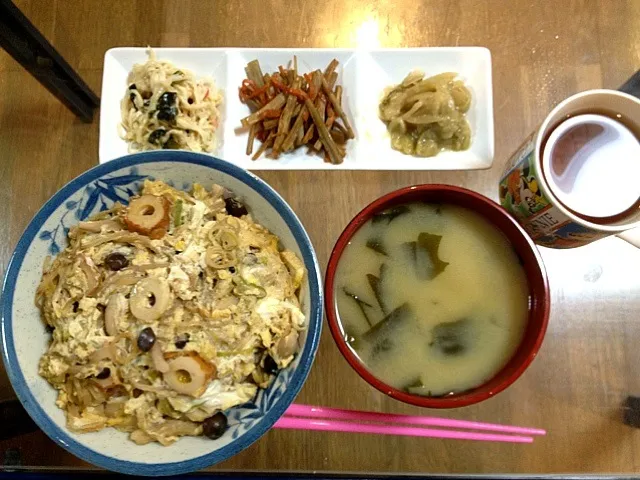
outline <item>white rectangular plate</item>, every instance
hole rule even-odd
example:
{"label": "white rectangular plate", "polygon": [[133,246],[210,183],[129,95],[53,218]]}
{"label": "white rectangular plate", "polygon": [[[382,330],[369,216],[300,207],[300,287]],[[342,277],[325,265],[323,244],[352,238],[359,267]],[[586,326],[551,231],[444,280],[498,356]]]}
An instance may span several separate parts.
{"label": "white rectangular plate", "polygon": [[[428,48],[367,50],[323,49],[179,48],[154,48],[158,58],[170,61],[180,68],[190,69],[197,77],[212,77],[224,96],[222,127],[218,131],[218,148],[214,155],[244,168],[255,170],[314,170],[318,169],[353,170],[465,170],[490,168],[494,155],[493,105],[490,51],[482,47],[436,47]],[[294,54],[298,56],[298,67],[301,72],[323,69],[334,57],[340,62],[338,82],[343,86],[343,106],[356,133],[356,138],[348,143],[347,156],[341,165],[325,163],[320,156],[306,154],[306,147],[282,156],[277,160],[262,157],[255,161],[245,154],[247,133],[239,131],[240,119],[248,115],[250,110],[238,99],[238,88],[245,77],[244,68],[249,61],[258,59],[264,72],[276,71],[279,65],[287,65]],[[469,150],[461,152],[444,151],[432,158],[421,158],[405,155],[392,149],[386,127],[378,118],[378,105],[385,88],[399,83],[412,70],[421,70],[428,76],[449,71],[457,72],[472,92],[473,100],[467,116],[472,132],[472,143]],[[99,160],[103,163],[127,154],[127,145],[119,136],[120,102],[127,89],[127,75],[135,63],[143,63],[147,58],[145,48],[114,48],[105,53],[101,106]]]}

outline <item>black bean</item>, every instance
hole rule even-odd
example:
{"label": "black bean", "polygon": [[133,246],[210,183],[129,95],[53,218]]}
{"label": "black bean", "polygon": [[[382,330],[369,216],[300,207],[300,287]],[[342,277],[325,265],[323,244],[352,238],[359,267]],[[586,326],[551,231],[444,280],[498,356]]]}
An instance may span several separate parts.
{"label": "black bean", "polygon": [[112,252],[105,258],[104,262],[109,270],[114,271],[118,271],[128,266],[129,262],[125,255],[121,253],[117,252]]}
{"label": "black bean", "polygon": [[184,334],[179,336],[176,341],[175,344],[176,348],[181,349],[185,347],[188,342],[191,336],[187,333]]}
{"label": "black bean", "polygon": [[178,113],[177,108],[175,107],[169,107],[171,108],[167,108],[159,109],[157,111],[157,119],[160,120],[168,122],[173,122]]}
{"label": "black bean", "polygon": [[162,137],[166,134],[166,130],[163,128],[158,128],[150,133],[148,138],[148,142],[155,145],[159,145],[161,142]]}
{"label": "black bean", "polygon": [[203,428],[203,434],[209,438],[214,440],[221,437],[223,435],[227,428],[228,423],[227,418],[222,412],[219,412],[214,415],[206,419],[202,424]]}
{"label": "black bean", "polygon": [[139,349],[144,352],[148,352],[152,348],[155,343],[156,339],[155,333],[151,327],[146,327],[140,332],[137,340],[137,344]]}
{"label": "black bean", "polygon": [[[137,109],[135,102],[136,95],[134,92],[130,92],[129,98],[134,107]],[[137,88],[135,84],[132,84],[128,87],[130,91],[137,90]]]}
{"label": "black bean", "polygon": [[278,366],[274,359],[269,355],[267,355],[264,359],[263,368],[265,372],[269,374],[273,374],[277,373],[278,369]]}
{"label": "black bean", "polygon": [[76,301],[72,304],[73,312],[76,313],[77,313],[79,307],[79,303],[80,302]]}
{"label": "black bean", "polygon": [[232,266],[228,268],[228,271],[233,274],[233,273],[237,272],[236,271],[235,267]]}
{"label": "black bean", "polygon": [[160,109],[170,108],[176,105],[177,92],[164,92],[158,99],[157,103],[157,107],[160,111]]}
{"label": "black bean", "polygon": [[110,369],[108,367],[104,367],[101,372],[96,375],[96,378],[99,379],[105,379],[109,377],[111,372],[110,373]]}
{"label": "black bean", "polygon": [[157,105],[157,119],[169,122],[173,121],[178,114],[178,110],[176,104],[177,94],[174,92],[165,92],[158,98]]}
{"label": "black bean", "polygon": [[235,198],[226,198],[225,203],[226,209],[228,214],[235,217],[240,217],[248,214],[248,211],[244,204]]}

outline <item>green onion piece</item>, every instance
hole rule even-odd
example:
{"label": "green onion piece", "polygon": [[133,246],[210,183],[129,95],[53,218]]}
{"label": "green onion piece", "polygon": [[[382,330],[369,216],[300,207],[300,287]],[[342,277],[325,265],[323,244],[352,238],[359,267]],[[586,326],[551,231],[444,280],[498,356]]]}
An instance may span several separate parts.
{"label": "green onion piece", "polygon": [[174,227],[177,228],[181,226],[182,224],[182,218],[183,204],[182,200],[177,200],[174,205],[173,210]]}

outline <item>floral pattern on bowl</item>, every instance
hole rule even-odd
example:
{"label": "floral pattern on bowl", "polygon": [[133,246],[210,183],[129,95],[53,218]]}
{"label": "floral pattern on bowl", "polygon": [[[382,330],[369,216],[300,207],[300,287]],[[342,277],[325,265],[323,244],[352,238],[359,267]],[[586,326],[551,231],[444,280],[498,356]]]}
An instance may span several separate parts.
{"label": "floral pattern on bowl", "polygon": [[[107,469],[138,475],[171,475],[197,470],[224,460],[244,449],[268,430],[284,412],[300,390],[311,366],[319,340],[323,311],[319,267],[310,241],[298,219],[281,197],[265,183],[254,175],[223,161],[199,154],[171,151],[160,151],[131,155],[90,170],[63,187],[34,217],[20,240],[8,267],[2,294],[2,321],[3,357],[10,379],[18,397],[37,424],[58,444],[85,460]],[[55,406],[55,390],[37,372],[38,359],[46,348],[48,339],[33,299],[40,277],[43,260],[49,255],[55,255],[65,248],[70,227],[98,212],[110,208],[115,202],[128,203],[128,198],[136,193],[145,178],[163,180],[173,186],[187,190],[195,182],[206,184],[219,183],[243,197],[257,221],[268,227],[302,258],[308,271],[307,285],[303,288],[302,306],[309,323],[301,351],[289,367],[281,370],[267,390],[260,390],[252,401],[227,411],[230,426],[224,436],[214,441],[199,437],[184,437],[168,448],[153,444],[138,446],[126,439],[126,434],[112,429],[80,435],[68,431],[65,427],[64,413]]]}
{"label": "floral pattern on bowl", "polygon": [[133,167],[123,174],[106,176],[85,187],[81,200],[69,200],[64,203],[65,211],[58,224],[52,230],[42,230],[38,237],[42,241],[49,241],[49,253],[56,256],[61,250],[61,246],[66,240],[70,227],[80,221],[86,220],[96,212],[109,209],[116,201],[126,205],[130,197],[135,195],[144,180],[150,176],[140,175],[138,167]]}

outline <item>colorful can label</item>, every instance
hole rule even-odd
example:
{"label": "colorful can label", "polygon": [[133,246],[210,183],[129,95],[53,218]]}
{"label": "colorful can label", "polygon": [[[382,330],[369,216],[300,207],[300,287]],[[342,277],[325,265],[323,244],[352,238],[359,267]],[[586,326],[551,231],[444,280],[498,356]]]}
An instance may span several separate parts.
{"label": "colorful can label", "polygon": [[536,158],[535,145],[537,134],[537,130],[529,137],[512,157],[507,168],[500,181],[499,190],[500,204],[513,215],[537,244],[553,248],[572,248],[585,245],[608,235],[608,233],[595,230],[575,222],[554,205],[553,201],[547,198],[539,186],[538,172]]}

